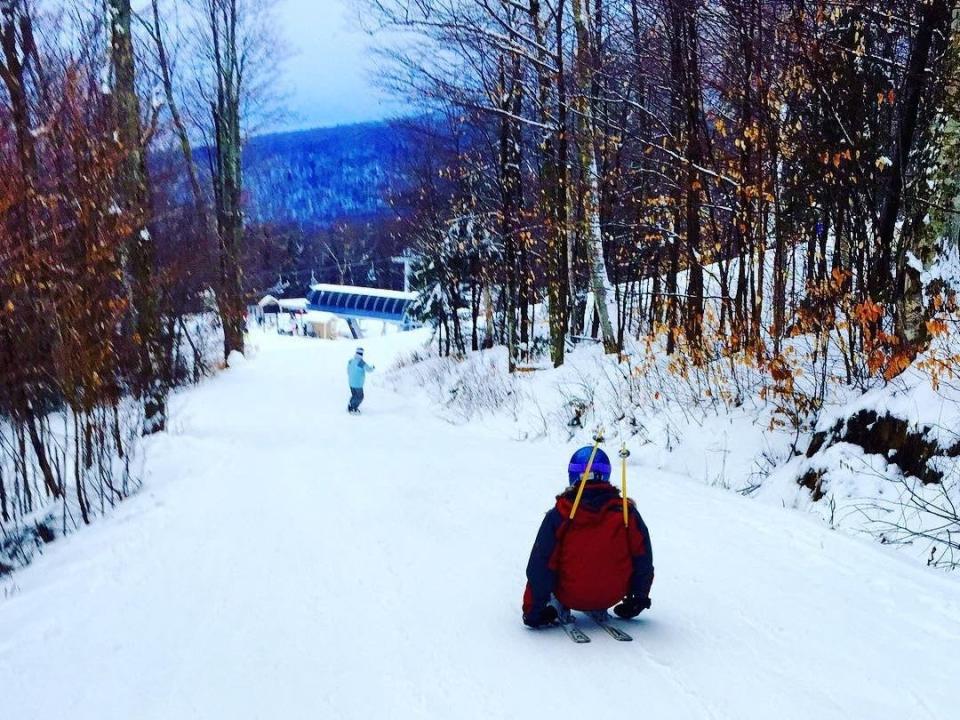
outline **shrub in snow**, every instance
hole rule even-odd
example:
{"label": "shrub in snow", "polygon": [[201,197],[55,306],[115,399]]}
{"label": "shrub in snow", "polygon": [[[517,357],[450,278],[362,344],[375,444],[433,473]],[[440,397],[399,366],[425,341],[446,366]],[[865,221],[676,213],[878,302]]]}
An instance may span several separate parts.
{"label": "shrub in snow", "polygon": [[466,422],[475,417],[506,413],[515,420],[529,399],[519,378],[506,372],[506,351],[502,347],[493,350],[473,354],[462,360],[450,357],[427,357],[421,353],[415,353],[404,358],[389,371],[387,376],[399,390],[412,384],[425,390],[431,400],[443,409],[445,417],[454,422]]}
{"label": "shrub in snow", "polygon": [[6,483],[15,492],[0,491],[0,575],[28,564],[45,545],[108,512],[140,488],[142,411],[135,399],[130,398],[114,407],[93,408],[88,413],[77,413],[65,408],[51,412],[37,420],[35,441],[20,442],[31,432],[0,417],[0,483]]}

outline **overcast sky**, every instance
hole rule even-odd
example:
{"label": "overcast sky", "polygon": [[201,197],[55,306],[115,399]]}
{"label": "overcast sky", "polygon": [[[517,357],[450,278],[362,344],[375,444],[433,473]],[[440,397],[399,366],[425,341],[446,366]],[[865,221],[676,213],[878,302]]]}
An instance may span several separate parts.
{"label": "overcast sky", "polygon": [[281,28],[292,54],[284,63],[282,85],[287,94],[287,104],[292,116],[278,130],[324,126],[381,119],[397,113],[397,105],[376,88],[373,76],[374,60],[367,51],[371,39],[359,29],[356,0],[278,0],[276,9],[283,24]]}

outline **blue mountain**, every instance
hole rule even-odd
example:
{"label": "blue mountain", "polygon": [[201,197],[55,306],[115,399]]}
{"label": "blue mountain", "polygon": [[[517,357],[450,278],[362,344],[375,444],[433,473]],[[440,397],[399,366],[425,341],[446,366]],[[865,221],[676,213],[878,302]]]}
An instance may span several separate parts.
{"label": "blue mountain", "polygon": [[294,223],[306,227],[324,227],[336,220],[382,215],[387,212],[386,194],[403,148],[402,135],[386,123],[368,123],[257,136],[248,141],[243,155],[248,220],[258,223]]}

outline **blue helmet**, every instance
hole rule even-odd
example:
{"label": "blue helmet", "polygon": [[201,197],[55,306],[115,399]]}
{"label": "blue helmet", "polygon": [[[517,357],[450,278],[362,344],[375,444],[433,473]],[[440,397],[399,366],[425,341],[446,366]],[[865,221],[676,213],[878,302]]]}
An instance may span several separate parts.
{"label": "blue helmet", "polygon": [[[568,466],[569,484],[573,485],[580,481],[586,469],[593,451],[593,447],[585,446],[576,451],[571,458]],[[598,448],[591,467],[591,471],[588,480],[608,482],[611,472],[611,464],[609,458],[603,450]]]}

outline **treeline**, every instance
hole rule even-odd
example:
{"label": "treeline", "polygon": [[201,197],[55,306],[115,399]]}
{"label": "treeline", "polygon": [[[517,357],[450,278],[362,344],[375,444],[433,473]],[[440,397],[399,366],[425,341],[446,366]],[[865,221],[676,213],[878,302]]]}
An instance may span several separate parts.
{"label": "treeline", "polygon": [[[0,574],[28,560],[33,548],[113,505],[137,486],[137,438],[164,429],[168,394],[175,385],[197,379],[218,360],[207,348],[212,332],[223,336],[223,358],[243,347],[244,298],[240,270],[243,230],[239,158],[243,121],[264,52],[263,13],[252,0],[204,0],[189,7],[155,0],[134,12],[129,0],[50,3],[28,0],[0,1]],[[202,174],[193,164],[195,141],[212,146],[210,170]],[[216,329],[200,315],[216,309]],[[178,67],[190,67],[190,77],[179,76]]]}
{"label": "treeline", "polygon": [[[841,354],[847,382],[899,372],[940,327],[930,318],[952,302],[952,289],[923,283],[944,242],[956,240],[958,2],[941,0],[372,0],[376,27],[384,31],[389,84],[426,108],[419,153],[408,169],[408,193],[394,200],[408,210],[406,231],[422,257],[418,280],[426,294],[421,310],[445,332],[447,352],[501,343],[508,346],[511,368],[536,349],[537,309],[546,307],[550,357],[560,365],[569,339],[597,337],[609,353],[623,350],[632,338],[660,336],[668,353],[681,352],[696,363],[734,354],[784,373],[782,353],[791,336],[806,335]],[[464,308],[472,309],[472,337],[460,319]]]}
{"label": "treeline", "polygon": [[296,223],[308,230],[358,218],[362,219],[379,215],[386,211],[384,194],[397,161],[404,151],[403,137],[394,132],[388,123],[341,126],[252,137],[244,148],[245,185],[248,189],[248,220],[254,224]]}
{"label": "treeline", "polygon": [[256,295],[271,294],[277,297],[304,297],[309,286],[316,283],[329,283],[397,289],[403,289],[404,267],[393,260],[402,254],[404,234],[401,221],[391,215],[383,213],[366,216],[353,215],[337,218],[325,226],[319,224],[307,225],[274,222],[249,225],[247,230],[242,263],[246,285]]}

